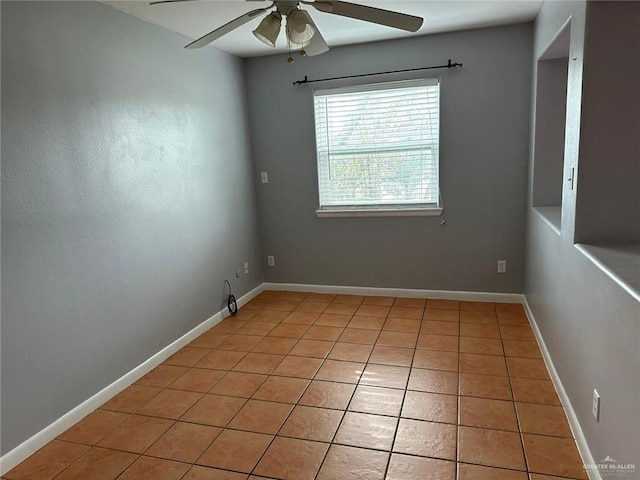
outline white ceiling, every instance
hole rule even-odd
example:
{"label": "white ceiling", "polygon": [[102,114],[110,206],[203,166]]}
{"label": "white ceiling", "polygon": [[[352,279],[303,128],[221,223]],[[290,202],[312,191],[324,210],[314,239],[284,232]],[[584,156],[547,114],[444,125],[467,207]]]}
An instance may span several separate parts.
{"label": "white ceiling", "polygon": [[[358,0],[352,2],[424,17],[424,24],[417,33],[406,32],[387,27],[320,12],[306,6],[330,47],[412,36],[533,21],[543,1],[517,1],[483,0],[461,1],[454,0],[438,1],[415,0],[393,1],[377,1]],[[196,39],[241,15],[251,10],[268,6],[268,2],[237,0],[200,0],[150,6],[147,1],[104,1],[102,2],[142,19],[182,34],[191,39]],[[276,49],[268,48],[251,34],[261,20],[255,19],[247,24],[217,40],[212,45],[217,48],[240,57],[251,57],[274,54],[286,51],[285,44],[281,34]]]}

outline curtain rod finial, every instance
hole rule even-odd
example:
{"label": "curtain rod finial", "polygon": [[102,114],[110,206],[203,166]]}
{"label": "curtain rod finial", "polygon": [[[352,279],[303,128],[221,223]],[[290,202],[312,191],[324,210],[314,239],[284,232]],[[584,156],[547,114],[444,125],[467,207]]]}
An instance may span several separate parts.
{"label": "curtain rod finial", "polygon": [[293,82],[293,86],[298,86],[309,82],[308,78],[309,77],[305,75],[304,79],[302,80],[295,81]]}

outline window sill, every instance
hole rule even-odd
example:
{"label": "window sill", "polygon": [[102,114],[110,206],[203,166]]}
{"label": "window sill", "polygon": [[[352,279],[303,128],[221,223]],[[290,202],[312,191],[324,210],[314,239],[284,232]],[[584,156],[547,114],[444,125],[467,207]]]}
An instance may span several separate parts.
{"label": "window sill", "polygon": [[640,244],[620,245],[599,245],[577,244],[574,246],[580,251],[634,298],[640,303]]}
{"label": "window sill", "polygon": [[533,209],[559,236],[561,232],[561,225],[562,207],[559,205],[555,206],[534,206]]}
{"label": "window sill", "polygon": [[438,207],[433,208],[397,209],[354,209],[316,210],[316,217],[321,218],[361,217],[406,217],[429,216],[441,216],[443,209]]}

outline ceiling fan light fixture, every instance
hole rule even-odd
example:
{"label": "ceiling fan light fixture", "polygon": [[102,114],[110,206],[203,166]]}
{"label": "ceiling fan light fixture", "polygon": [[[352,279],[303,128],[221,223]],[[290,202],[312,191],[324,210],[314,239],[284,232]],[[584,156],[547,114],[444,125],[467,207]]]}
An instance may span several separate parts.
{"label": "ceiling fan light fixture", "polygon": [[305,10],[295,9],[287,15],[287,33],[289,41],[294,44],[304,45],[309,43],[315,33],[315,28],[310,16]]}
{"label": "ceiling fan light fixture", "polygon": [[258,27],[253,32],[254,36],[271,48],[275,48],[276,41],[281,29],[281,15],[277,12],[272,12],[262,20]]}
{"label": "ceiling fan light fixture", "polygon": [[288,50],[293,51],[301,49],[303,49],[308,46],[311,42],[311,40],[307,41],[303,43],[293,43],[289,37],[287,40],[287,46]]}

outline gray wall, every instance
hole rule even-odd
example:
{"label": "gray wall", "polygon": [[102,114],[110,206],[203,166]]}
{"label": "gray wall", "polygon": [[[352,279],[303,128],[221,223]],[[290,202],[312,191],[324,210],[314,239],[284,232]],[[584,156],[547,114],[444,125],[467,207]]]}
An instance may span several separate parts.
{"label": "gray wall", "polygon": [[585,62],[581,124],[580,157],[578,172],[579,189],[577,199],[575,241],[585,243],[640,243],[640,6],[640,2],[590,2],[586,17]]}
{"label": "gray wall", "polygon": [[[297,58],[293,65],[286,64],[286,55],[250,59],[246,62],[252,146],[257,171],[268,171],[270,184],[257,184],[261,240],[264,255],[275,255],[277,266],[266,269],[266,281],[275,282],[476,291],[521,292],[523,285],[524,240],[531,73],[532,26],[527,24],[337,48],[316,58]],[[440,217],[382,218],[317,218],[318,196],[312,94],[312,85],[293,87],[291,82],[307,76],[312,79],[446,64],[448,59],[465,64],[458,72],[445,70],[360,79],[364,83],[439,75],[441,79],[441,188],[445,209],[446,225],[440,226]],[[508,259],[508,275],[496,274],[497,259]],[[347,85],[345,81],[314,84],[319,88]]]}
{"label": "gray wall", "polygon": [[[601,461],[608,455],[622,463],[640,464],[640,359],[640,304],[575,247],[573,242],[576,196],[584,185],[578,181],[576,190],[568,190],[566,182],[563,194],[562,231],[560,235],[548,225],[534,209],[528,208],[526,281],[525,294],[568,396],[596,461]],[[580,151],[580,109],[590,101],[605,102],[608,95],[620,92],[603,91],[598,98],[582,97],[583,61],[585,78],[590,74],[587,56],[584,52],[586,2],[545,2],[536,21],[535,60],[542,54],[557,32],[571,18],[571,51],[568,76],[567,131],[565,147],[565,168],[575,167],[583,161]],[[595,387],[601,395],[601,414],[599,424],[591,415],[592,392]],[[626,478],[637,478],[637,472]]]}
{"label": "gray wall", "polygon": [[541,61],[537,64],[536,123],[535,152],[533,198],[533,206],[560,206],[562,202],[562,193],[564,181],[564,148],[566,116],[567,72],[567,58],[560,58]]}
{"label": "gray wall", "polygon": [[[185,38],[95,2],[2,2],[2,377],[2,454],[8,451],[221,309],[224,276],[232,277],[238,297],[262,282],[255,202],[241,60],[213,49],[184,51]],[[235,281],[234,270],[245,261],[250,261],[251,274]]]}

